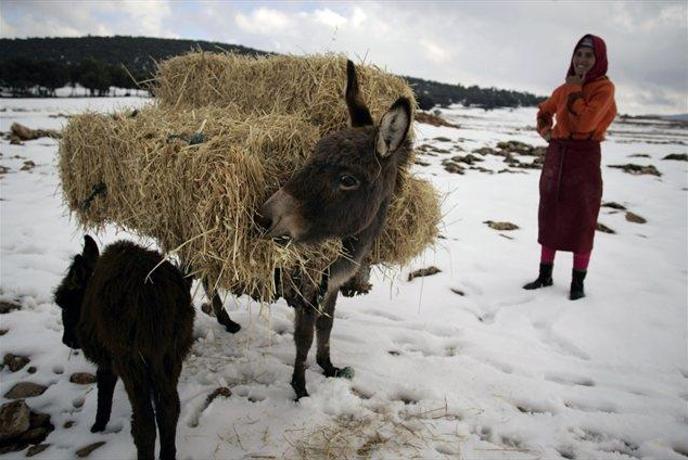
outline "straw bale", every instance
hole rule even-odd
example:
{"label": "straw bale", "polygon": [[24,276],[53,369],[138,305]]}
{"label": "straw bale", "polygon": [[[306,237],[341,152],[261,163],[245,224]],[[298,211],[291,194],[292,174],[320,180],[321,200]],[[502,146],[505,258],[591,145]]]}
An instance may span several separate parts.
{"label": "straw bale", "polygon": [[[324,134],[347,126],[349,121],[347,108],[343,96],[346,83],[346,56],[335,54],[303,56],[277,56],[257,57],[233,54],[196,52],[172,58],[160,64],[153,88],[153,92],[163,105],[180,109],[190,109],[211,105],[221,107],[235,105],[247,113],[276,113],[301,114]],[[390,74],[372,65],[357,65],[359,88],[374,119],[379,119],[398,97],[405,96],[410,99],[415,111],[416,103],[412,88],[401,78]]]}
{"label": "straw bale", "polygon": [[438,193],[432,185],[427,181],[402,172],[399,184],[391,202],[382,232],[373,244],[373,248],[368,259],[371,265],[402,266],[407,264],[427,247],[435,242],[439,233],[439,224],[442,217]]}
{"label": "straw bale", "polygon": [[[274,269],[300,273],[301,280],[282,279],[307,289],[303,277],[318,285],[321,271],[341,255],[341,241],[329,241],[312,247],[293,244],[284,247],[261,236],[252,219],[260,205],[304,164],[321,135],[348,125],[348,113],[341,94],[346,80],[344,57],[331,55],[302,58],[283,56],[264,58],[196,53],[172,59],[160,65],[156,90],[159,103],[132,113],[121,113],[110,116],[88,113],[73,118],[64,130],[60,150],[59,167],[66,203],[86,230],[98,230],[109,223],[157,240],[164,251],[174,252],[200,276],[206,276],[211,283],[236,293],[246,293],[266,301],[273,299],[276,288],[273,277]],[[375,243],[367,263],[391,266],[405,264],[436,240],[440,218],[439,200],[432,185],[411,175],[403,164],[383,232]],[[358,67],[360,87],[374,117],[379,117],[399,95],[414,96],[406,83],[371,66]]]}
{"label": "straw bale", "polygon": [[[98,230],[108,222],[156,239],[165,251],[178,250],[179,256],[200,275],[208,276],[211,281],[234,292],[251,293],[262,299],[271,299],[274,291],[272,272],[276,268],[305,270],[313,278],[340,254],[340,243],[332,241],[314,247],[294,245],[283,247],[261,237],[253,222],[254,212],[289,176],[294,169],[303,162],[319,137],[316,128],[291,115],[228,116],[228,109],[207,108],[191,112],[182,112],[151,107],[143,110],[134,118],[86,114],[74,118],[65,130],[60,152],[59,167],[66,202],[86,230]],[[205,142],[191,145],[183,139],[198,131],[202,125]],[[106,184],[105,193],[92,193],[99,184]]]}

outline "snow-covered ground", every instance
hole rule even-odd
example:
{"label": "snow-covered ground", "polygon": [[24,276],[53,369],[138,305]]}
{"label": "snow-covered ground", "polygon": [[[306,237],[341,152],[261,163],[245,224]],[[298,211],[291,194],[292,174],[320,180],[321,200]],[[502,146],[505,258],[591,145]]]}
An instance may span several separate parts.
{"label": "snow-covered ground", "polygon": [[[480,165],[496,173],[469,170],[461,176],[443,170],[442,159],[510,139],[544,146],[533,132],[534,109],[484,111],[455,107],[442,112],[461,129],[416,125],[417,144],[428,143],[451,152],[419,157],[430,165],[413,167],[444,193],[444,221],[438,245],[395,274],[374,273],[374,290],[366,297],[339,300],[332,339],[333,363],[356,368],[354,380],[324,378],[311,352],[307,381],[310,396],[296,403],[289,384],[294,356],[292,310],[281,300],[266,310],[244,298],[227,297],[224,303],[244,329],[231,336],[210,317],[197,311],[194,348],[184,367],[179,388],[182,405],[177,441],[179,459],[283,458],[634,459],[688,459],[688,363],[686,333],[688,322],[688,162],[661,160],[666,154],[687,152],[688,129],[665,123],[615,123],[603,148],[604,202],[615,201],[648,220],[645,224],[628,222],[624,213],[603,207],[599,220],[617,234],[598,233],[583,300],[567,300],[572,255],[557,254],[553,288],[525,292],[520,286],[536,276],[539,252],[536,241],[539,170],[496,174],[506,166],[501,157],[488,155]],[[75,450],[102,440],[106,444],[89,454],[92,459],[136,458],[130,431],[130,408],[122,383],[116,387],[112,418],[105,433],[91,434],[97,402],[95,386],[71,384],[68,377],[79,371],[94,372],[93,366],[61,344],[61,314],[50,298],[72,255],[80,249],[82,236],[61,201],[56,165],[57,141],[45,138],[18,145],[0,144],[0,164],[10,170],[0,176],[0,300],[20,302],[23,308],[0,316],[0,352],[29,356],[31,363],[17,372],[0,371],[0,404],[7,402],[4,394],[18,382],[30,381],[49,386],[43,394],[26,400],[31,409],[50,414],[55,429],[44,442],[51,445],[35,459],[73,458]],[[7,131],[14,120],[33,128],[60,128],[68,119],[56,115],[147,104],[151,99],[3,99],[0,111],[0,130]],[[633,176],[606,164],[654,164],[663,176]],[[433,264],[443,271],[433,276],[406,281],[408,272]],[[206,396],[219,386],[230,386],[233,395],[205,405]],[[482,223],[487,220],[513,222],[521,229],[499,232]],[[101,244],[133,236],[110,230],[98,236]],[[20,168],[29,159],[38,165],[24,172]],[[14,452],[5,458],[23,458],[26,452]],[[196,306],[204,300],[197,292]]]}

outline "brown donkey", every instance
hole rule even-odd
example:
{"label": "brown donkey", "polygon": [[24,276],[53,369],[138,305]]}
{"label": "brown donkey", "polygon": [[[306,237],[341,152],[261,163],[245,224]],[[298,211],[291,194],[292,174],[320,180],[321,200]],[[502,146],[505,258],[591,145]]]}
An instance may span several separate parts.
{"label": "brown donkey", "polygon": [[305,362],[313,340],[314,326],[317,331],[317,361],[328,377],[351,375],[351,370],[334,367],[330,359],[329,341],[339,289],[355,275],[371,250],[372,244],[381,231],[396,184],[400,167],[408,162],[412,147],[408,134],[411,121],[411,102],[405,97],[398,98],[383,116],[379,124],[375,125],[359,91],[355,65],[347,61],[347,85],[345,97],[350,116],[351,127],[327,135],[317,143],[315,150],[301,169],[295,172],[292,178],[263,204],[256,219],[271,238],[302,243],[312,243],[328,238],[341,238],[346,255],[339,258],[331,265],[319,291],[304,295],[287,295],[287,301],[295,310],[295,330],[296,356],[291,384],[298,398],[308,395],[305,383]]}

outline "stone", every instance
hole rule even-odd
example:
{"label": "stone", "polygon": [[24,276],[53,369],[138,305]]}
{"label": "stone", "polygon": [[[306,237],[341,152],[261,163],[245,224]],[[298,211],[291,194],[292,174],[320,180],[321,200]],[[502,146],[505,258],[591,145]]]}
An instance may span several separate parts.
{"label": "stone", "polygon": [[50,444],[39,444],[33,446],[27,450],[26,456],[28,457],[32,457],[41,453],[51,446]]}
{"label": "stone", "polygon": [[32,169],[37,166],[36,165],[34,161],[28,160],[29,161],[24,161],[23,166],[19,169],[22,171],[28,171]]}
{"label": "stone", "polygon": [[670,154],[664,157],[663,160],[671,160],[684,161],[688,161],[688,153],[682,153],[680,154],[676,153],[674,154]]}
{"label": "stone", "polygon": [[38,396],[42,394],[46,391],[47,387],[43,385],[31,382],[20,382],[13,386],[4,396],[5,398],[12,399],[19,399],[33,397]]}
{"label": "stone", "polygon": [[522,142],[516,141],[508,141],[506,142],[499,142],[496,147],[501,150],[518,154],[519,155],[525,155],[530,156],[534,155],[534,146]]}
{"label": "stone", "polygon": [[489,220],[482,222],[486,224],[491,228],[500,231],[509,231],[519,229],[520,227],[510,222],[498,222]]}
{"label": "stone", "polygon": [[70,378],[70,382],[73,383],[83,385],[96,383],[97,380],[95,375],[85,372],[79,372],[71,375]]}
{"label": "stone", "polygon": [[76,456],[80,458],[84,458],[89,456],[93,451],[101,447],[107,443],[103,441],[101,441],[89,445],[82,448],[76,451]]}
{"label": "stone", "polygon": [[596,230],[602,232],[610,234],[615,234],[616,232],[612,229],[603,224],[598,222],[596,228]]}
{"label": "stone", "polygon": [[30,444],[38,444],[44,441],[52,430],[51,427],[38,427],[36,428],[32,428],[27,431],[21,435],[18,439],[19,442]]}
{"label": "stone", "polygon": [[227,387],[217,387],[212,393],[207,396],[206,401],[206,407],[210,405],[217,397],[229,398],[232,394],[231,390]]}
{"label": "stone", "polygon": [[0,314],[6,314],[12,311],[21,309],[21,304],[18,303],[14,301],[0,301]]}
{"label": "stone", "polygon": [[611,168],[621,169],[625,172],[634,175],[654,175],[659,177],[663,174],[657,170],[655,166],[649,165],[644,166],[630,163],[622,165],[606,165]]}
{"label": "stone", "polygon": [[471,152],[484,156],[489,154],[494,155],[499,155],[495,150],[489,147],[483,147],[481,148],[475,149]]}
{"label": "stone", "polygon": [[647,223],[646,219],[636,214],[629,211],[625,213],[625,216],[626,220],[630,222],[642,224]]}
{"label": "stone", "polygon": [[23,399],[3,404],[0,408],[0,441],[17,437],[30,429],[30,410]]}
{"label": "stone", "polygon": [[445,170],[451,173],[458,174],[464,174],[464,168],[458,164],[453,162],[446,162],[444,166]]}
{"label": "stone", "polygon": [[30,428],[45,427],[51,427],[50,419],[50,415],[48,414],[36,412],[31,412],[30,417]]}
{"label": "stone", "polygon": [[16,372],[20,370],[30,362],[30,359],[24,356],[16,355],[11,353],[7,353],[4,357],[3,362],[4,365],[9,368],[11,372]]}
{"label": "stone", "polygon": [[448,127],[459,128],[460,126],[449,122],[439,116],[419,111],[415,115],[415,121],[419,123],[429,124],[433,126],[444,126]]}
{"label": "stone", "polygon": [[615,202],[606,202],[601,205],[603,207],[608,207],[613,209],[622,210],[626,210],[626,207],[622,205]]}
{"label": "stone", "polygon": [[441,270],[435,266],[431,266],[426,268],[420,269],[409,273],[408,277],[408,281],[411,281],[417,277],[421,277],[430,276],[441,272]]}

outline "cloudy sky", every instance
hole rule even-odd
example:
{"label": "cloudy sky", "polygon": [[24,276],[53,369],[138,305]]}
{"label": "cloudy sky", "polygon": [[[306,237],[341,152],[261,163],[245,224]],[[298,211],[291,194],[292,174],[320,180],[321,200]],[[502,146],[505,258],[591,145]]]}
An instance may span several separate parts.
{"label": "cloudy sky", "polygon": [[645,2],[633,1],[495,1],[415,2],[409,1],[267,2],[197,1],[172,0],[68,1],[0,0],[0,37],[9,38],[97,35],[127,35],[198,39],[238,44],[263,50],[296,54],[335,51],[385,67],[391,72],[445,82],[523,90],[546,96],[563,81],[574,43],[586,32],[602,36],[607,42],[610,65],[609,76],[616,83],[618,108],[623,113],[688,113],[688,1]]}

